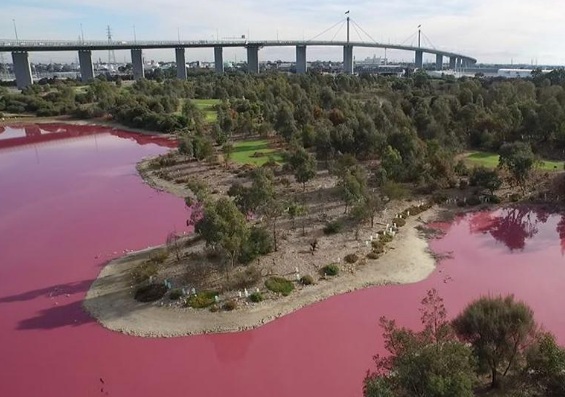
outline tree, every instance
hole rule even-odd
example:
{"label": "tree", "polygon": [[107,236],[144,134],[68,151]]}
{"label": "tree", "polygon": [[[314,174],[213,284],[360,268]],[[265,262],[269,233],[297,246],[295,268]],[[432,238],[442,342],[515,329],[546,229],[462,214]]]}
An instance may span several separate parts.
{"label": "tree", "polygon": [[366,206],[369,216],[371,223],[371,228],[375,227],[374,226],[374,219],[376,215],[384,209],[384,204],[380,196],[376,195],[375,193],[371,193],[367,192],[364,198],[364,205]]}
{"label": "tree", "polygon": [[229,160],[230,160],[234,150],[234,146],[232,143],[228,142],[229,143],[224,143],[222,147],[222,151],[224,156],[224,160],[226,165],[226,167],[229,162]]}
{"label": "tree", "polygon": [[530,171],[532,170],[536,161],[535,157],[529,144],[522,142],[515,142],[513,143],[508,143],[503,145],[500,149],[499,167],[507,169],[512,176],[512,181],[523,188],[524,188],[529,176]]}
{"label": "tree", "polygon": [[360,229],[363,224],[371,218],[371,213],[365,202],[366,201],[361,201],[355,205],[352,209],[350,213],[351,218],[354,220],[356,226],[355,229],[355,239],[358,240],[359,236]]}
{"label": "tree", "polygon": [[167,235],[166,244],[168,252],[172,252],[174,253],[177,260],[178,261],[180,261],[182,252],[182,248],[181,237],[175,233],[173,232],[172,232]]}
{"label": "tree", "polygon": [[243,245],[248,237],[249,231],[245,216],[239,211],[232,200],[223,197],[214,202],[207,202],[205,205],[203,215],[200,221],[196,222],[195,231],[202,236],[208,246],[219,247],[228,255],[230,268],[233,269],[236,260],[241,252]]}
{"label": "tree", "polygon": [[499,176],[498,173],[495,169],[488,169],[485,167],[481,166],[473,169],[470,177],[469,182],[471,186],[478,186],[488,190],[492,196],[496,190],[499,189],[502,184],[502,181]]}
{"label": "tree", "polygon": [[316,163],[315,158],[302,147],[298,145],[288,156],[288,162],[290,166],[294,173],[297,182],[302,183],[303,187],[303,190],[305,190],[306,183],[310,180],[315,177],[316,173]]}
{"label": "tree", "polygon": [[348,170],[339,178],[338,185],[341,196],[345,204],[345,213],[347,213],[348,208],[362,200],[366,193],[367,179],[365,172],[360,166],[356,166]]}
{"label": "tree", "polygon": [[531,343],[537,327],[533,317],[533,312],[525,303],[514,300],[514,296],[500,297],[495,298],[483,297],[471,303],[464,310],[453,322],[453,326],[457,334],[462,340],[471,343],[480,369],[491,374],[491,388],[499,387],[499,375],[506,376],[509,370],[518,363],[526,346]]}
{"label": "tree", "polygon": [[551,333],[542,332],[537,335],[535,343],[526,351],[527,365],[524,371],[523,378],[527,380],[530,386],[540,395],[548,397],[557,397],[565,395],[565,350],[557,345],[555,338]]}
{"label": "tree", "polygon": [[278,251],[277,226],[277,220],[282,216],[284,212],[284,208],[282,202],[273,197],[266,203],[264,209],[264,213],[271,227],[274,246],[274,252]]}
{"label": "tree", "polygon": [[368,373],[364,383],[364,397],[396,396],[419,397],[442,397],[455,396],[472,397],[474,380],[472,351],[464,344],[458,341],[448,320],[442,299],[432,289],[422,301],[421,318],[424,330],[420,332],[398,327],[394,321],[381,318],[381,326],[384,331],[385,346],[391,355],[386,357],[375,356],[376,372]]}

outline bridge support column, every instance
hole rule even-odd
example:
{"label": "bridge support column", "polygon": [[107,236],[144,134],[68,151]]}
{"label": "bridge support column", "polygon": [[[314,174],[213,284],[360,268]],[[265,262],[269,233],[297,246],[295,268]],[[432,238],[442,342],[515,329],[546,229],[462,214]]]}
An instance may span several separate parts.
{"label": "bridge support column", "polygon": [[451,70],[455,70],[456,66],[456,57],[449,57],[449,69]]}
{"label": "bridge support column", "polygon": [[259,47],[257,46],[247,46],[247,72],[250,73],[259,73],[259,62],[258,57]]}
{"label": "bridge support column", "polygon": [[436,54],[436,70],[438,71],[442,71],[443,69],[443,56],[440,54]]}
{"label": "bridge support column", "polygon": [[305,74],[307,70],[306,53],[306,46],[304,45],[299,45],[297,46],[296,47],[296,73],[299,74]]}
{"label": "bridge support column", "polygon": [[423,53],[421,50],[417,50],[416,52],[415,50],[415,67],[419,69],[422,69],[423,67]]}
{"label": "bridge support column", "polygon": [[462,67],[462,59],[458,57],[457,59],[456,57],[456,70],[460,70]]}
{"label": "bridge support column", "polygon": [[138,48],[132,48],[131,51],[131,55],[133,70],[133,76],[135,80],[143,79],[144,75],[144,69],[142,49]]}
{"label": "bridge support column", "polygon": [[175,54],[177,73],[177,78],[179,79],[186,80],[187,78],[187,72],[185,54],[185,49],[183,48],[176,48],[175,50]]}
{"label": "bridge support column", "polygon": [[80,50],[78,51],[81,81],[83,82],[87,82],[94,79],[94,72],[92,60],[92,54],[91,50]]}
{"label": "bridge support column", "polygon": [[351,45],[345,45],[343,48],[343,72],[347,74],[353,74],[354,69],[353,60],[353,46]]}
{"label": "bridge support column", "polygon": [[23,89],[33,84],[33,81],[31,73],[31,69],[29,61],[29,55],[27,51],[20,51],[16,52],[12,52],[12,56],[14,71],[17,87],[19,89]]}
{"label": "bridge support column", "polygon": [[214,47],[214,60],[215,72],[219,74],[225,73],[224,72],[223,51],[223,47],[219,46],[215,46],[217,47]]}

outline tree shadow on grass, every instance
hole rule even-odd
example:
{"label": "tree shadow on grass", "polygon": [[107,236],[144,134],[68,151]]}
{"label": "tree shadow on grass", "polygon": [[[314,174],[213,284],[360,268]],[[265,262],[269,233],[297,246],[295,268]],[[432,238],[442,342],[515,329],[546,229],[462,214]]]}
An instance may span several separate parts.
{"label": "tree shadow on grass", "polygon": [[261,150],[270,149],[268,143],[263,143],[259,144],[255,144],[251,145],[244,144],[238,145],[233,148],[233,153],[248,152],[255,152]]}

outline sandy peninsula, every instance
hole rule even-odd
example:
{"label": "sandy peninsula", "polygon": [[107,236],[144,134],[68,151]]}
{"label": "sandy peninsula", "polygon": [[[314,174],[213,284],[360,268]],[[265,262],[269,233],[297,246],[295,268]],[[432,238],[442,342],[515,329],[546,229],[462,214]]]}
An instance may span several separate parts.
{"label": "sandy peninsula", "polygon": [[255,304],[244,305],[231,312],[211,312],[207,310],[163,306],[150,303],[139,303],[133,299],[134,288],[129,273],[132,261],[149,254],[148,250],[132,253],[124,257],[111,261],[102,271],[87,293],[83,306],[101,324],[108,329],[132,335],[144,337],[175,337],[198,334],[242,331],[258,327],[301,308],[332,296],[376,285],[414,283],[424,279],[435,269],[435,257],[429,250],[426,239],[417,228],[428,220],[433,219],[437,211],[432,208],[416,218],[411,218],[392,243],[387,246],[387,252],[377,260],[369,260],[367,264],[352,271],[344,271],[337,277],[326,280],[321,280],[314,285],[301,287],[288,296]]}

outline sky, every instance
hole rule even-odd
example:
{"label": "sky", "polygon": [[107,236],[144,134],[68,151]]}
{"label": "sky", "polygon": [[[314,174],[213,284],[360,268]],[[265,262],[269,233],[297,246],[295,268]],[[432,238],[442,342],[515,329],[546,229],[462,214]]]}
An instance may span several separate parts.
{"label": "sky", "polygon": [[[311,0],[0,0],[0,40],[15,40],[14,21],[20,40],[44,40],[53,39],[76,40],[83,34],[85,40],[106,40],[106,27],[110,25],[114,40],[132,41],[135,35],[138,40],[207,40],[246,36],[250,39],[311,39],[337,23],[335,28],[317,38],[323,40],[345,40],[344,13],[349,10],[351,19],[367,33],[351,28],[351,40],[416,44],[417,25],[422,25],[423,44],[475,57],[481,63],[501,63],[553,65],[565,65],[565,0]],[[342,51],[339,47],[315,48],[308,48],[307,60],[342,60]],[[260,51],[260,60],[295,60],[294,48],[265,48]],[[33,62],[75,61],[76,53],[58,53],[30,53]],[[187,61],[196,60],[213,61],[213,49],[189,49],[187,53]],[[149,50],[144,52],[146,60],[174,60],[174,50]],[[357,49],[353,51],[356,59],[384,55],[384,49]],[[224,49],[224,60],[245,60],[244,49]],[[413,58],[413,53],[388,50],[388,59],[408,60]],[[130,60],[128,51],[116,51],[116,61]],[[107,52],[94,53],[95,59],[108,60]]]}

